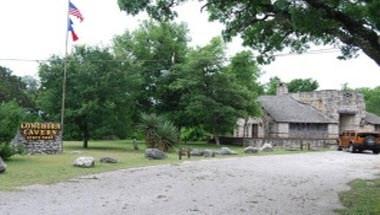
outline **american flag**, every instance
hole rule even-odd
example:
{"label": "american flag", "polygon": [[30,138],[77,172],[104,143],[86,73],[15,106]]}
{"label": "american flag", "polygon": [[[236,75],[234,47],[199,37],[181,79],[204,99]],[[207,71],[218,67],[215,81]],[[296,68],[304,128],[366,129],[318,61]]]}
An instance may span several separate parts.
{"label": "american flag", "polygon": [[70,0],[69,2],[69,14],[78,18],[79,19],[81,20],[79,21],[83,21],[84,18],[78,8],[72,3],[71,2]]}

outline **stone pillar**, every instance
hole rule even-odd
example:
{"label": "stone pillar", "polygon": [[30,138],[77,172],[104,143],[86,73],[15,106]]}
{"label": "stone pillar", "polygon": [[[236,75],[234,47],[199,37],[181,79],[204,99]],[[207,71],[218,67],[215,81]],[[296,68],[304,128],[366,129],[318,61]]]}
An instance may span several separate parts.
{"label": "stone pillar", "polygon": [[339,136],[339,128],[338,124],[329,124],[328,127],[328,138],[338,138]]}
{"label": "stone pillar", "polygon": [[276,95],[279,96],[283,95],[288,94],[288,88],[286,83],[280,82],[277,86]]}

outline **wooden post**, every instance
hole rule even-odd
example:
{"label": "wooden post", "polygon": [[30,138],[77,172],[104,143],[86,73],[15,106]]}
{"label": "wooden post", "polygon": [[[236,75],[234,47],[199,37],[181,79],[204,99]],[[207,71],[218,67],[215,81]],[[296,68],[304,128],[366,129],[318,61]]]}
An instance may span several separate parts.
{"label": "wooden post", "polygon": [[182,160],[182,148],[180,148],[178,152],[179,160]]}

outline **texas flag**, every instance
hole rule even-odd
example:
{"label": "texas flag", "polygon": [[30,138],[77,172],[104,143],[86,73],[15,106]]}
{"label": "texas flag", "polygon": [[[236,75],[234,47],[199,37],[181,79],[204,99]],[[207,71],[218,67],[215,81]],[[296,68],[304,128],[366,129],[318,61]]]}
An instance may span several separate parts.
{"label": "texas flag", "polygon": [[68,25],[68,31],[71,32],[72,39],[74,42],[78,40],[79,38],[75,32],[73,26],[72,27],[73,23],[72,21],[69,17],[68,22],[69,22]]}

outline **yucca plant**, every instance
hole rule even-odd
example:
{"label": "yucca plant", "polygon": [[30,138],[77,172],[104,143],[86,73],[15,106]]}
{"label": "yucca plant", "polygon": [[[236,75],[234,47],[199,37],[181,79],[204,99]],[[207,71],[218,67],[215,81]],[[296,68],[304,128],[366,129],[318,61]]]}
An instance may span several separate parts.
{"label": "yucca plant", "polygon": [[141,117],[141,123],[139,124],[139,128],[144,134],[147,147],[152,148],[157,148],[163,151],[167,151],[174,146],[177,142],[178,133],[176,128],[172,123],[161,116],[157,116],[156,114],[147,114],[143,113]]}

